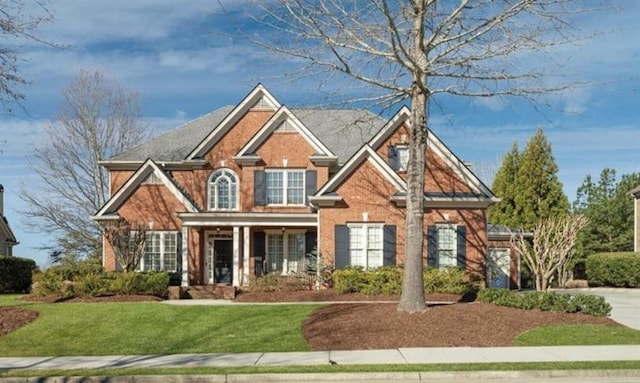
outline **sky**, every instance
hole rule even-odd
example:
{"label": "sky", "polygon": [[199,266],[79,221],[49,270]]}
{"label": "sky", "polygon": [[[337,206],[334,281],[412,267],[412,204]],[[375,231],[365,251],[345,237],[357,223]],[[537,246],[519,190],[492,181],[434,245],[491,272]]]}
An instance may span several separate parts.
{"label": "sky", "polygon": [[[39,180],[28,162],[34,147],[43,144],[43,128],[53,122],[63,103],[61,92],[80,70],[96,71],[143,94],[142,116],[159,133],[226,105],[235,105],[258,83],[262,83],[282,103],[289,106],[306,106],[316,104],[318,85],[312,78],[293,81],[284,74],[296,65],[284,57],[274,59],[265,52],[230,34],[230,22],[220,9],[220,2],[212,0],[192,0],[185,2],[170,0],[115,0],[107,1],[64,0],[50,4],[55,19],[38,30],[41,37],[64,47],[57,48],[30,43],[21,50],[20,74],[32,83],[21,89],[26,96],[23,109],[15,108],[13,115],[0,117],[0,182],[5,188],[4,198],[5,214],[20,244],[14,248],[14,255],[34,259],[42,268],[48,265],[47,252],[41,248],[55,244],[51,233],[29,232],[20,211],[26,209],[19,196],[22,187],[37,187]],[[592,84],[549,99],[549,106],[533,106],[518,100],[440,98],[431,107],[430,129],[459,157],[471,164],[473,170],[489,184],[505,153],[517,142],[521,150],[539,127],[543,128],[559,168],[558,176],[570,201],[576,200],[576,190],[588,174],[597,178],[603,168],[614,168],[619,175],[640,172],[640,39],[640,2],[633,0],[614,0],[605,3],[610,7],[596,14],[583,17],[578,26],[586,31],[598,31],[595,37],[583,43],[563,48],[561,72],[572,78]],[[240,1],[222,1],[231,12]]]}

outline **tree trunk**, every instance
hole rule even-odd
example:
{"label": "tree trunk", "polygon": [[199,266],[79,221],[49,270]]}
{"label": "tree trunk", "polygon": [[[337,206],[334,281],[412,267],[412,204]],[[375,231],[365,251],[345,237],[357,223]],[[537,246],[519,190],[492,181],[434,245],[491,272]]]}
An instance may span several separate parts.
{"label": "tree trunk", "polygon": [[406,211],[405,260],[403,284],[402,292],[398,308],[399,311],[416,312],[425,311],[427,307],[425,302],[423,276],[424,220],[424,189],[425,157],[427,136],[426,123],[426,96],[419,86],[414,86],[412,101],[411,120],[411,138],[409,148],[409,155],[407,181],[408,186]]}

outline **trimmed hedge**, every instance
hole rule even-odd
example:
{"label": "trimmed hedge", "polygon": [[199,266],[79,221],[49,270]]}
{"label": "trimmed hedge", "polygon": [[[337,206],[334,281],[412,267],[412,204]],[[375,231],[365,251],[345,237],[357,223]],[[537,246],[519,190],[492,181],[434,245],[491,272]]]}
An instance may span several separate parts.
{"label": "trimmed hedge", "polygon": [[0,256],[0,292],[25,292],[30,289],[32,282],[32,275],[37,269],[35,261],[31,259],[9,256]]}
{"label": "trimmed hedge", "polygon": [[564,313],[578,313],[578,312],[595,316],[608,316],[612,308],[603,297],[588,295],[575,295],[551,292],[521,292],[504,289],[496,289],[491,288],[480,290],[477,295],[477,299],[482,302],[492,303],[500,306],[511,307],[530,310],[535,309],[543,311],[548,311]]}
{"label": "trimmed hedge", "polygon": [[[333,271],[333,288],[338,294],[355,293],[362,293],[368,295],[391,295],[400,294],[402,290],[403,270],[400,266],[390,266],[370,270],[366,270],[361,267],[351,267]],[[445,269],[425,269],[423,273],[425,293],[443,293],[460,294],[473,293],[478,290],[478,279],[471,276],[460,268],[452,267]]]}
{"label": "trimmed hedge", "polygon": [[163,297],[168,296],[168,288],[170,281],[170,275],[166,272],[132,272],[128,273],[118,272],[105,272],[100,264],[93,261],[82,261],[77,263],[64,265],[56,265],[41,273],[35,273],[32,294],[39,296],[58,296],[63,298],[101,296],[108,295],[152,295]]}
{"label": "trimmed hedge", "polygon": [[626,252],[618,253],[601,253],[590,255],[586,261],[586,270],[588,285],[594,287],[601,286],[624,287],[636,288],[640,286],[640,253]]}

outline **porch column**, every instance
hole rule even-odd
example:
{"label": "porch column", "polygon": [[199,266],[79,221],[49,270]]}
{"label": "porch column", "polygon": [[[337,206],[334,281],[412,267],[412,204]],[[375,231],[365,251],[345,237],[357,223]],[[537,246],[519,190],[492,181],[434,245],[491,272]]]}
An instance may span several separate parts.
{"label": "porch column", "polygon": [[244,226],[243,229],[243,271],[242,286],[249,286],[250,252],[250,226]]}
{"label": "porch column", "polygon": [[183,226],[181,230],[182,230],[182,242],[181,246],[182,274],[181,286],[189,286],[188,271],[188,231],[188,227]]}
{"label": "porch column", "polygon": [[232,282],[233,286],[240,286],[240,280],[241,282],[240,273],[240,229],[238,226],[234,226],[233,229],[233,280]]}

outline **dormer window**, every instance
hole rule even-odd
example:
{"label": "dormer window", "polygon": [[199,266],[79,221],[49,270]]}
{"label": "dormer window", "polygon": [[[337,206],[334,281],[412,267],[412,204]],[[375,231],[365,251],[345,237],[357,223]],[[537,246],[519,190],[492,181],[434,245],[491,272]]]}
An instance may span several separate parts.
{"label": "dormer window", "polygon": [[228,169],[219,169],[212,174],[209,180],[208,186],[209,198],[209,210],[236,210],[238,207],[238,179],[235,173]]}

